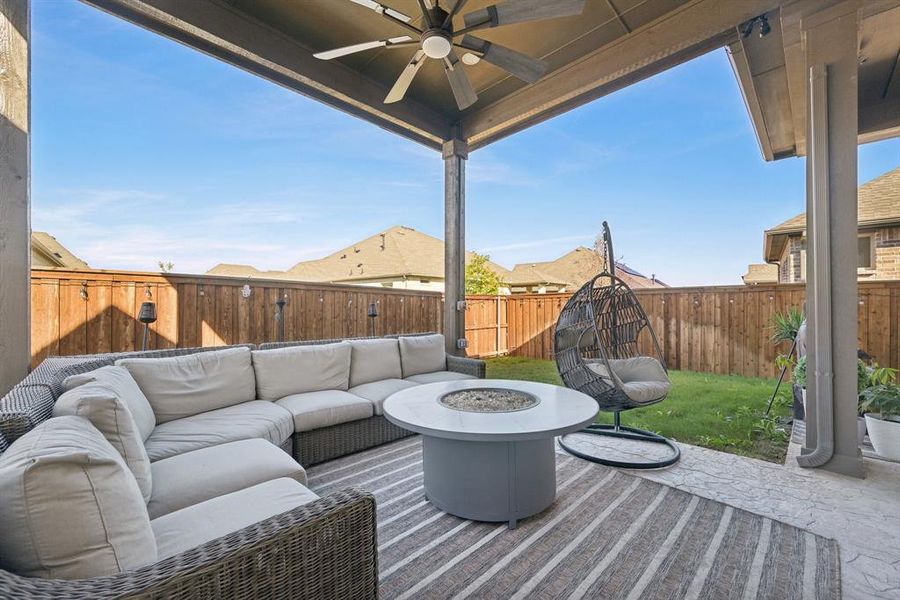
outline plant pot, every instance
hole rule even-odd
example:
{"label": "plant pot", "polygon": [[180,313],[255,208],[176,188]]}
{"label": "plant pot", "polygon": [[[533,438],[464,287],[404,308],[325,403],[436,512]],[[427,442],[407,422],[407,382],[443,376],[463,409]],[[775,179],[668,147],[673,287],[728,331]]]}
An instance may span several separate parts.
{"label": "plant pot", "polygon": [[871,414],[865,414],[865,420],[868,433],[876,453],[882,457],[892,460],[900,461],[900,422],[885,420]]}
{"label": "plant pot", "polygon": [[860,446],[863,444],[867,429],[865,417],[858,416],[857,425],[858,439],[858,443]]}

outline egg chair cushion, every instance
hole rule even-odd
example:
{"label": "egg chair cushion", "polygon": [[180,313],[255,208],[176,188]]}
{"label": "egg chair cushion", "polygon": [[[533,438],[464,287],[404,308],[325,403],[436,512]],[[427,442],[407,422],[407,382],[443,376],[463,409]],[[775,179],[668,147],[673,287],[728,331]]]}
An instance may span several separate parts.
{"label": "egg chair cushion", "polygon": [[651,402],[659,399],[666,395],[671,389],[671,383],[665,370],[660,362],[656,358],[645,356],[623,359],[609,359],[610,373],[603,360],[598,359],[585,361],[587,367],[592,371],[605,378],[611,379],[618,388],[622,390],[629,399],[640,404]]}

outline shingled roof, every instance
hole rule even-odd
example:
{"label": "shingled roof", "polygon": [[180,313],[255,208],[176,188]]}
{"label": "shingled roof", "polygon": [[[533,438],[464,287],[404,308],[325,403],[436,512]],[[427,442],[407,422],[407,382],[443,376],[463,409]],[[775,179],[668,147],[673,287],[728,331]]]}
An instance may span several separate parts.
{"label": "shingled roof", "polygon": [[[285,279],[301,281],[350,283],[374,280],[401,278],[444,279],[444,245],[441,240],[406,226],[395,226],[320,259],[299,262],[286,271],[261,271],[249,265],[221,264],[208,271],[209,274],[243,277]],[[510,271],[499,265],[489,261],[487,266],[505,278],[509,275]],[[467,256],[467,262],[473,257],[471,251]]]}
{"label": "shingled roof", "polygon": [[[578,247],[553,261],[518,264],[513,268],[512,273],[506,280],[509,284],[516,285],[564,284],[570,289],[579,287],[605,269],[604,259],[594,250],[584,247]],[[649,278],[620,262],[616,262],[617,275],[632,288],[666,287],[665,284],[654,278]]]}
{"label": "shingled roof", "polygon": [[48,232],[32,231],[31,238],[32,266],[36,268],[90,269],[89,265],[70,251]]}
{"label": "shingled roof", "polygon": [[[900,166],[858,187],[858,221],[860,227],[871,227],[881,225],[892,225],[900,223]],[[802,234],[806,228],[806,213],[804,212],[772,228],[765,231],[765,245],[764,252],[766,260],[772,262],[780,259],[786,239],[792,234]]]}

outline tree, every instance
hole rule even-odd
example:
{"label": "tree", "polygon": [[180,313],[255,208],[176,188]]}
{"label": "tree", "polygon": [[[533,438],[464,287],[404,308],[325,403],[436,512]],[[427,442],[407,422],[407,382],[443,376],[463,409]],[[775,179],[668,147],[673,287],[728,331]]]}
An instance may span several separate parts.
{"label": "tree", "polygon": [[496,295],[500,293],[500,289],[504,284],[501,277],[488,266],[489,256],[476,253],[473,253],[471,260],[466,266],[465,273],[465,282],[466,294],[479,295]]}
{"label": "tree", "polygon": [[172,272],[174,268],[174,264],[170,261],[162,261],[158,261],[158,266],[161,272],[166,273]]}

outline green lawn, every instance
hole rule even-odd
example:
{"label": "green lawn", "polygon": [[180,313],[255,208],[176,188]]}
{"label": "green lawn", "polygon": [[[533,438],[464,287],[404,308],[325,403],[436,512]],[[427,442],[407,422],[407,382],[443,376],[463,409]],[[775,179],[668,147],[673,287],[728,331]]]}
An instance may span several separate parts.
{"label": "green lawn", "polygon": [[[670,370],[673,388],[667,399],[659,404],[622,413],[623,424],[650,430],[686,443],[775,462],[783,462],[789,439],[789,426],[780,425],[776,419],[790,414],[790,384],[783,384],[771,414],[774,418],[765,420],[764,412],[775,385],[776,380]],[[556,384],[562,384],[553,361],[528,359],[516,357],[504,357],[487,360],[487,377],[528,380]],[[602,414],[601,422],[611,422],[611,415]]]}

